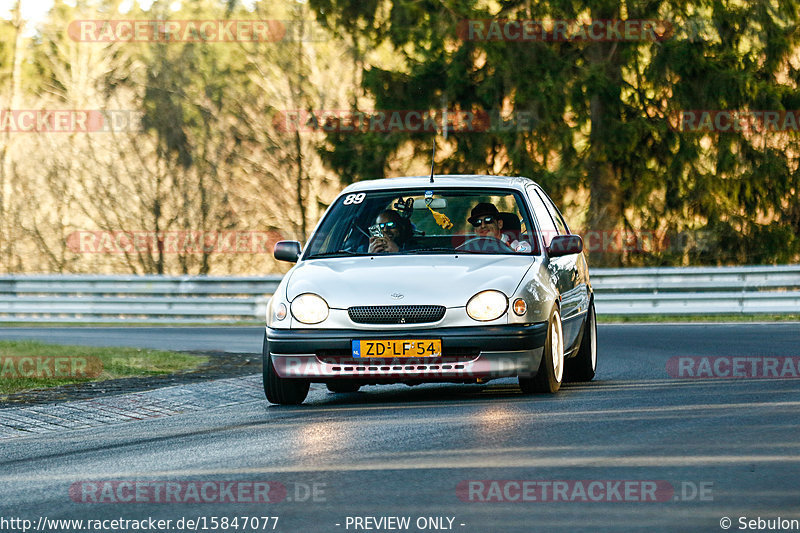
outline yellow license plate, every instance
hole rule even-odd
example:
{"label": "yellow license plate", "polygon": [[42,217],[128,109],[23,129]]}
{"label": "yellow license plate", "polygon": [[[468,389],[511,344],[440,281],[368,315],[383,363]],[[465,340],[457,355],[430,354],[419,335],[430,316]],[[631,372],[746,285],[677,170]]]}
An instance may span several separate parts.
{"label": "yellow license plate", "polygon": [[384,358],[407,357],[438,357],[442,355],[441,340],[423,340],[414,339],[410,340],[353,340],[352,344],[353,358]]}

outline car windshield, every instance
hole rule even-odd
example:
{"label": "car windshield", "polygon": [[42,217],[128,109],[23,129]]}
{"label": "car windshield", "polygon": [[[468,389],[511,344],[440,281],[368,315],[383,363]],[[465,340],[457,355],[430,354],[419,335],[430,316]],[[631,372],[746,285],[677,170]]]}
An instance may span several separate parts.
{"label": "car windshield", "polygon": [[484,254],[539,254],[537,242],[529,236],[530,217],[518,192],[476,189],[460,190],[431,188],[418,190],[367,191],[342,195],[327,213],[309,243],[305,258],[385,254],[406,255],[471,253]]}

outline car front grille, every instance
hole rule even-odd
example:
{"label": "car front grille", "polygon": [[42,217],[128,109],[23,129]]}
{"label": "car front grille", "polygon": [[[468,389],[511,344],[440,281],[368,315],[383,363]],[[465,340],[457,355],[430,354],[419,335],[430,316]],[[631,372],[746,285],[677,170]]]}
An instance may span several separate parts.
{"label": "car front grille", "polygon": [[360,306],[348,308],[348,313],[351,320],[356,323],[367,324],[410,324],[436,322],[442,319],[445,313],[445,307],[434,305],[396,305],[394,306]]}

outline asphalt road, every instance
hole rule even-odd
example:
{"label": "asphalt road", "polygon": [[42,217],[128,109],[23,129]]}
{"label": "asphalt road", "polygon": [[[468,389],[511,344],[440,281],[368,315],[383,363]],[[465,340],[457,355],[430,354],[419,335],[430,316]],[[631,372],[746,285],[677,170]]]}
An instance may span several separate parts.
{"label": "asphalt road", "polygon": [[[579,531],[721,531],[720,519],[731,518],[733,530],[741,530],[741,520],[800,519],[800,379],[674,378],[676,368],[700,370],[703,360],[686,357],[727,357],[705,360],[718,375],[775,357],[800,357],[800,323],[711,325],[600,325],[598,378],[592,383],[566,386],[555,396],[523,397],[510,379],[484,385],[444,385],[369,387],[356,394],[337,395],[315,389],[302,407],[269,406],[265,401],[103,427],[0,441],[0,531],[23,531],[2,519],[78,519],[173,520],[165,530],[232,531],[451,531],[466,532]],[[258,351],[262,334],[259,328],[151,328],[83,329],[33,330],[52,342]],[[235,517],[279,517],[277,527],[261,518],[255,529],[221,519]],[[190,493],[205,486],[207,497],[225,493],[225,503],[197,503]],[[247,503],[260,484],[275,481],[267,495],[271,503]],[[108,482],[137,481],[141,502],[114,502],[115,498],[134,498],[134,486]],[[17,328],[0,330],[0,339],[31,333]],[[160,482],[175,482],[171,499]],[[409,524],[385,521],[388,517],[409,517]],[[783,358],[777,371],[792,378]],[[58,526],[39,529],[53,532],[78,529]],[[176,527],[180,518],[201,522]],[[123,531],[110,522],[102,529]]]}
{"label": "asphalt road", "polygon": [[0,329],[0,340],[22,340],[27,339],[67,345],[106,346],[130,346],[143,348],[185,351],[206,351],[240,353],[261,353],[264,329],[257,327],[72,327],[9,327]]}

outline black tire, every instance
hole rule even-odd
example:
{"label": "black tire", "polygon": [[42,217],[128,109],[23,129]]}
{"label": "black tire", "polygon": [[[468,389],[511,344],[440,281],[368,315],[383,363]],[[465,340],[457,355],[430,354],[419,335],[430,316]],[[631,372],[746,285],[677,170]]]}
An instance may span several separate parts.
{"label": "black tire", "polygon": [[360,389],[361,385],[353,380],[345,379],[340,380],[332,381],[326,384],[327,388],[330,392],[337,393],[352,393],[356,392]]}
{"label": "black tire", "polygon": [[596,374],[597,356],[597,340],[596,317],[593,299],[588,310],[581,342],[577,355],[574,357],[566,360],[565,368],[567,381],[574,382],[587,382],[592,380]]}
{"label": "black tire", "polygon": [[524,394],[537,393],[554,393],[558,391],[562,383],[564,372],[564,360],[563,329],[559,310],[556,305],[551,312],[548,322],[548,332],[541,360],[537,374],[533,377],[519,377],[519,386]]}
{"label": "black tire", "polygon": [[310,383],[308,380],[298,379],[289,379],[278,376],[274,369],[269,351],[265,333],[262,352],[262,372],[265,395],[268,401],[274,404],[295,405],[300,404],[304,401],[308,394]]}

